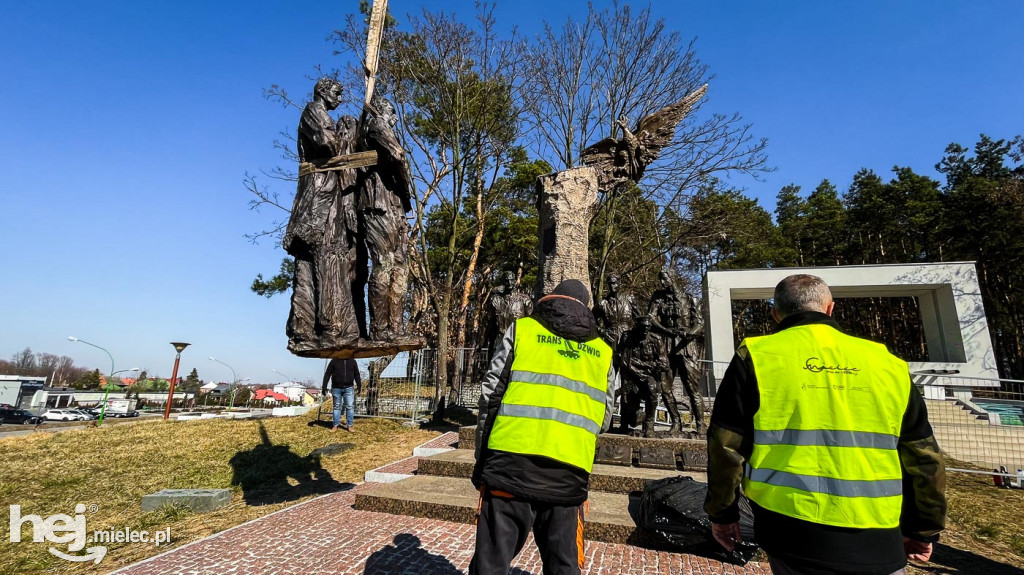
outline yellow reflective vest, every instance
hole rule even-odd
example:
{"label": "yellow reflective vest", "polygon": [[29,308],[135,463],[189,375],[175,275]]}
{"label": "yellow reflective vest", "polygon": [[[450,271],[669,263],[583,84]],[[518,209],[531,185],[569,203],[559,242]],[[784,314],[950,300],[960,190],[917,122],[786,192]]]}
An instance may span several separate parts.
{"label": "yellow reflective vest", "polygon": [[899,526],[902,501],[902,474],[897,448],[902,422],[909,399],[911,383],[907,364],[887,351],[884,345],[849,336],[825,324],[795,326],[769,336],[748,338],[744,342],[752,360],[760,396],[760,406],[754,417],[754,444],[743,481],[745,495],[760,506],[783,515],[820,524],[854,528],[890,528]]}
{"label": "yellow reflective vest", "polygon": [[514,334],[514,356],[510,371],[510,378],[492,427],[487,444],[490,449],[522,454],[544,456],[591,472],[595,454],[596,439],[605,418],[605,406],[612,355],[611,348],[599,337],[586,342],[571,341],[553,334],[532,318],[523,318],[516,321]]}

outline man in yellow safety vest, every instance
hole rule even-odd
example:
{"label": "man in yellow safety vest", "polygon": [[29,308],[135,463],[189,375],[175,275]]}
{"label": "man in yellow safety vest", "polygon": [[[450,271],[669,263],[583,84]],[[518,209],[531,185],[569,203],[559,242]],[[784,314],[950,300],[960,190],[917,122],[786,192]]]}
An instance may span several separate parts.
{"label": "man in yellow safety vest", "polygon": [[911,382],[907,364],[887,351],[884,345],[844,334],[831,316],[835,305],[827,284],[816,276],[801,274],[788,276],[776,286],[772,314],[780,327],[776,334],[745,339],[729,366],[717,394],[708,433],[708,493],[705,505],[715,538],[729,551],[740,538],[738,500],[741,488],[753,508],[756,538],[768,555],[774,574],[859,574],[884,575],[905,573],[906,558],[927,561],[944,523],[946,511],[944,463],[930,426],[923,398]]}
{"label": "man in yellow safety vest", "polygon": [[469,567],[470,575],[505,574],[532,530],[547,575],[579,575],[583,567],[583,506],[588,496],[589,476],[593,466],[597,435],[610,426],[618,376],[612,365],[612,350],[600,335],[590,308],[590,294],[579,280],[565,280],[537,303],[531,316],[519,319],[505,331],[482,384],[473,483],[481,492],[474,556]]}

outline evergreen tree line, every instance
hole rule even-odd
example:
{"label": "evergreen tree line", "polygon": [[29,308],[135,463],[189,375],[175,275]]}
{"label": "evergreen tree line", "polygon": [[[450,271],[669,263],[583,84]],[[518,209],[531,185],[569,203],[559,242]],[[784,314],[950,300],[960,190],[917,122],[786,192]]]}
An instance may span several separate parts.
{"label": "evergreen tree line", "polygon": [[[895,166],[888,181],[869,169],[857,171],[849,188],[842,193],[826,178],[806,196],[796,184],[783,187],[777,195],[773,221],[768,212],[738,191],[710,187],[693,196],[679,226],[685,245],[673,255],[682,272],[696,278],[708,269],[876,264],[974,261],[1001,377],[1024,379],[1024,272],[1020,265],[1024,244],[1024,137],[998,141],[982,134],[972,151],[959,144],[950,144],[935,167],[946,179],[942,183],[906,167]],[[910,297],[842,300],[835,310],[838,321],[852,333],[886,343],[894,352],[909,360],[928,360],[917,301]],[[738,338],[771,330],[766,302],[733,302]]]}

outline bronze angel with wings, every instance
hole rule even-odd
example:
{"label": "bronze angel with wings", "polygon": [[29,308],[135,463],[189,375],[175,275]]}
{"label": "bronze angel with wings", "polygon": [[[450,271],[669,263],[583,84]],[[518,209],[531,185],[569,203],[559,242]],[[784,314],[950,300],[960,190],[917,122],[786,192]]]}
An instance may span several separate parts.
{"label": "bronze angel with wings", "polygon": [[706,84],[701,87],[678,102],[665,107],[641,119],[633,130],[629,129],[626,116],[620,116],[617,123],[622,130],[623,135],[621,139],[606,138],[590,146],[583,151],[582,158],[584,164],[596,168],[598,173],[599,187],[604,191],[610,190],[627,181],[638,182],[643,175],[645,169],[659,157],[661,150],[670,144],[674,137],[676,127],[704,95],[707,89]]}

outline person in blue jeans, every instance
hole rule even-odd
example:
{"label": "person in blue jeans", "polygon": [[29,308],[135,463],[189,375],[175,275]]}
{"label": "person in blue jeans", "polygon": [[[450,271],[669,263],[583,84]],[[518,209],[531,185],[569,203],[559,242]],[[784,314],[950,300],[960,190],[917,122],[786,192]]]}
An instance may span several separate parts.
{"label": "person in blue jeans", "polygon": [[354,359],[332,359],[326,368],[321,391],[325,396],[330,382],[333,400],[333,423],[332,432],[338,430],[341,426],[341,412],[343,403],[346,411],[346,430],[353,433],[354,413],[354,397],[361,389],[361,378],[357,363]]}

